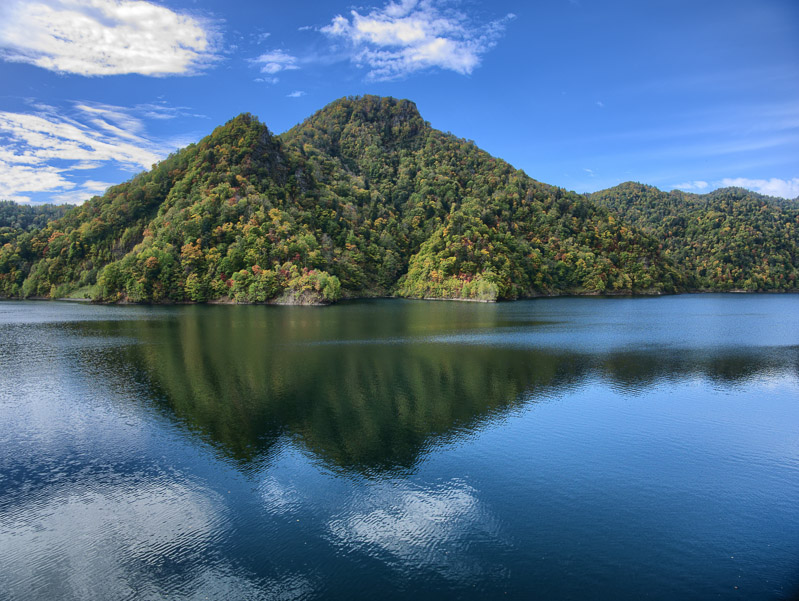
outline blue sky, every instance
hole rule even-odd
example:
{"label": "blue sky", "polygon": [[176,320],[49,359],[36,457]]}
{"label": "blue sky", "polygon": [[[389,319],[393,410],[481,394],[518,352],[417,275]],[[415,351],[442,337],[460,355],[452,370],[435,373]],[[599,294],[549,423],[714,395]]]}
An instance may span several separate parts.
{"label": "blue sky", "polygon": [[432,126],[468,139],[541,181],[586,193],[630,180],[700,192],[731,184],[790,199],[799,196],[799,4],[796,0],[648,1],[536,0],[401,0],[353,4],[336,0],[291,2],[210,0],[2,0],[0,14],[0,197],[26,202],[80,202],[129,177],[244,111],[256,114],[275,134],[285,131],[331,101],[346,95],[378,94],[412,99]]}

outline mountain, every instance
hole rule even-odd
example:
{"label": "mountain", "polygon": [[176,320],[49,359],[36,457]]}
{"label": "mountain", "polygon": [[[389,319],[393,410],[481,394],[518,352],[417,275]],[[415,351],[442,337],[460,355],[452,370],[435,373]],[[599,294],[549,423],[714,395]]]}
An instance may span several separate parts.
{"label": "mountain", "polygon": [[615,187],[588,195],[589,199],[619,215],[623,220],[655,237],[662,242],[664,255],[683,268],[688,286],[693,289],[724,291],[728,290],[765,291],[796,290],[799,273],[799,202],[769,197],[740,188],[731,187],[700,195],[674,191],[667,193],[650,186],[628,182]]}
{"label": "mountain", "polygon": [[[385,296],[492,300],[565,293],[665,293],[695,288],[698,281],[657,229],[612,205],[612,192],[592,198],[540,183],[476,147],[473,143],[430,128],[411,101],[369,96],[337,100],[278,137],[251,115],[243,114],[129,181],[112,188],[36,231],[21,231],[0,249],[0,295],[11,297],[53,297],[91,295],[95,300],[139,302],[217,301],[299,303],[330,302],[342,297]],[[779,289],[768,278],[756,289]],[[631,203],[648,202],[649,196],[639,194]],[[647,204],[643,212],[659,211]],[[705,247],[692,247],[695,255]]]}

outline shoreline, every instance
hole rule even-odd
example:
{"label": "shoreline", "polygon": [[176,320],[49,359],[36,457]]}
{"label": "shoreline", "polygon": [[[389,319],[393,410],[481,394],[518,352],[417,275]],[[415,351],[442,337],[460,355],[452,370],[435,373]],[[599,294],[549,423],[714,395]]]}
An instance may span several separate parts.
{"label": "shoreline", "polygon": [[757,291],[735,290],[718,291],[712,290],[692,290],[672,293],[658,292],[582,292],[571,291],[556,293],[545,293],[523,296],[513,299],[498,299],[494,300],[463,298],[429,297],[408,297],[381,295],[348,296],[331,303],[311,302],[293,302],[281,297],[265,302],[239,302],[227,297],[200,302],[192,301],[172,301],[141,303],[124,301],[110,302],[97,301],[85,298],[58,297],[60,298],[38,297],[21,298],[17,297],[0,297],[0,301],[37,301],[68,302],[85,304],[131,306],[223,305],[299,306],[318,307],[332,306],[342,302],[354,302],[366,300],[391,299],[415,301],[431,301],[438,302],[445,301],[490,304],[503,303],[550,298],[580,298],[584,297],[625,298],[651,298],[667,296],[699,295],[704,294],[762,295],[799,294],[799,289],[781,290]]}

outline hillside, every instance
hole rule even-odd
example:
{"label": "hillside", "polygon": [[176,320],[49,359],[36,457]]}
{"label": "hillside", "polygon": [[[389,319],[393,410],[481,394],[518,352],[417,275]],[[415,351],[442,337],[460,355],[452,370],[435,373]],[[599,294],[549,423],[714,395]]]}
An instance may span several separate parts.
{"label": "hillside", "polygon": [[[240,115],[198,142],[176,153],[146,172],[33,231],[20,231],[0,249],[0,295],[8,297],[55,297],[85,293],[100,301],[155,302],[212,301],[310,303],[335,301],[339,298],[386,295],[487,300],[567,293],[664,293],[706,286],[684,267],[686,254],[703,263],[706,246],[700,245],[678,254],[679,242],[664,245],[662,232],[635,213],[660,214],[656,206],[633,209],[650,197],[643,194],[615,202],[612,191],[591,198],[543,184],[462,139],[430,128],[410,101],[368,96],[337,100],[281,136],[275,136],[252,115]],[[795,289],[796,253],[777,256],[772,272],[753,289]],[[769,232],[779,232],[778,248],[784,248],[784,225],[761,233],[763,249],[770,249]],[[726,289],[727,280],[711,280],[710,289]],[[756,235],[760,226],[742,227],[742,232]],[[780,279],[775,263],[787,265]]]}
{"label": "hillside", "polygon": [[629,182],[587,196],[594,202],[611,210],[627,222],[654,236],[662,242],[664,254],[684,269],[688,284],[692,289],[765,291],[796,290],[799,273],[799,202],[765,196],[740,188],[726,188],[702,195],[674,191],[667,193],[650,186]]}
{"label": "hillside", "polygon": [[47,223],[61,217],[72,207],[68,205],[54,205],[50,204],[36,205],[27,205],[7,200],[0,200],[0,247],[6,243],[13,240],[20,231],[28,231],[45,227]]}

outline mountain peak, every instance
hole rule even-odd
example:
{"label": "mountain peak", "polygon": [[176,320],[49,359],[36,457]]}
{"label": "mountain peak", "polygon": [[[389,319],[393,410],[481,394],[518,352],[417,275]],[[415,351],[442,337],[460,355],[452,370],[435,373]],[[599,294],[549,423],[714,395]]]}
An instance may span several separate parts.
{"label": "mountain peak", "polygon": [[415,103],[407,99],[399,99],[388,96],[365,95],[363,96],[351,96],[343,97],[330,103],[319,111],[315,115],[343,112],[356,119],[367,122],[381,122],[388,121],[393,122],[419,120],[421,116]]}
{"label": "mountain peak", "polygon": [[343,151],[346,155],[348,147],[363,147],[371,145],[383,148],[410,147],[417,148],[420,143],[420,136],[431,128],[422,118],[415,103],[408,100],[368,95],[344,97],[330,103],[303,122],[281,136],[285,141],[303,144],[310,143],[327,151]]}
{"label": "mountain peak", "polygon": [[268,143],[271,139],[272,135],[266,125],[261,122],[258,118],[250,113],[246,112],[238,115],[228,121],[224,124],[215,128],[211,134],[205,139],[200,142],[202,143],[207,141],[210,144],[230,144],[237,145],[242,138],[246,138],[250,142]]}

